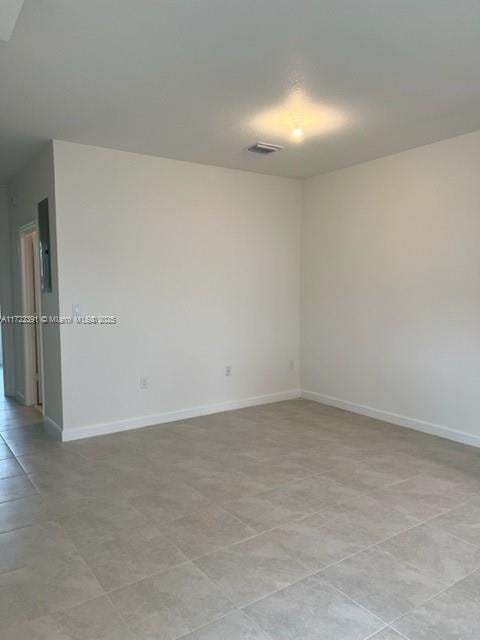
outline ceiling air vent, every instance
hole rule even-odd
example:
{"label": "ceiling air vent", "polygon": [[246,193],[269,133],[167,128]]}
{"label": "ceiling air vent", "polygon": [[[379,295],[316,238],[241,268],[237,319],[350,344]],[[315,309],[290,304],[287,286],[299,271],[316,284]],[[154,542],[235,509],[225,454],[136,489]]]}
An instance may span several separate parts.
{"label": "ceiling air vent", "polygon": [[283,147],[279,145],[262,142],[258,142],[247,148],[249,151],[258,154],[267,155],[283,149]]}

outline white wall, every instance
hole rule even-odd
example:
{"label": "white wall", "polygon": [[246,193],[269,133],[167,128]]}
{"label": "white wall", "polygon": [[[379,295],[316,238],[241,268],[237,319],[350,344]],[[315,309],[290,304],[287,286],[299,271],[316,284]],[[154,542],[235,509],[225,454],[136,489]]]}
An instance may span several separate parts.
{"label": "white wall", "polygon": [[[301,183],[297,181],[62,142],[54,142],[61,315],[70,315],[74,304],[80,305],[81,314],[110,314],[118,316],[117,326],[62,326],[61,333],[65,439],[146,424],[238,403],[287,397],[298,393],[301,203]],[[141,375],[149,378],[148,390],[138,388]],[[232,366],[232,377],[224,377],[225,365]],[[295,360],[295,371],[290,371],[290,360]]]}
{"label": "white wall", "polygon": [[[51,146],[10,185],[18,204],[11,214],[14,279],[14,311],[19,312],[18,227],[35,218],[38,201],[50,197],[53,236],[58,235],[59,282],[52,297],[43,297],[44,311],[69,316],[75,303],[83,314],[116,314],[117,326],[66,326],[49,328],[45,345],[50,371],[46,391],[49,416],[64,429],[64,440],[154,423],[246,404],[295,396],[299,390],[300,264],[302,251],[302,387],[307,397],[470,443],[480,445],[480,367],[480,251],[480,133],[475,133],[307,180],[303,190],[303,245],[301,249],[302,185],[297,181],[61,142],[54,142],[55,177]],[[17,344],[17,386],[22,379],[23,344]],[[139,389],[139,377],[148,376],[149,389]],[[223,374],[226,364],[233,368],[230,379]],[[54,259],[54,284],[58,276]]]}
{"label": "white wall", "polygon": [[302,324],[303,385],[308,397],[475,444],[480,443],[480,132],[445,141],[307,180],[304,189]]}
{"label": "white wall", "polygon": [[[56,245],[54,165],[53,164],[53,144],[49,143],[42,151],[22,172],[13,179],[8,188],[11,197],[9,210],[10,232],[10,247],[12,263],[12,289],[13,305],[12,312],[19,315],[23,314],[22,301],[19,232],[21,227],[38,219],[37,204],[45,198],[49,198],[49,215],[51,242],[52,280],[52,293],[41,294],[42,315],[58,315],[59,308]],[[44,400],[45,414],[58,425],[62,425],[61,371],[60,366],[60,333],[58,325],[50,324],[42,326],[42,335],[44,370]],[[21,400],[24,396],[25,387],[23,326],[17,324],[14,328],[15,344],[15,393]]]}
{"label": "white wall", "polygon": [[[12,308],[11,280],[10,257],[10,239],[8,208],[8,195],[6,186],[0,186],[0,307],[1,313],[5,315],[11,312]],[[6,395],[15,395],[15,387],[14,350],[14,343],[13,326],[4,324],[0,329],[2,346],[0,348],[1,356],[0,361],[4,367],[4,389],[0,389],[0,393],[5,392]]]}

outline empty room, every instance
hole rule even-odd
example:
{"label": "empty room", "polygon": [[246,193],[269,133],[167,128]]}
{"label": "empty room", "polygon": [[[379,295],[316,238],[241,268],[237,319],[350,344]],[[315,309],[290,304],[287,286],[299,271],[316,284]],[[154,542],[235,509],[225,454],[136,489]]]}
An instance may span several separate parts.
{"label": "empty room", "polygon": [[0,639],[9,640],[480,640],[480,2],[473,0],[0,0]]}

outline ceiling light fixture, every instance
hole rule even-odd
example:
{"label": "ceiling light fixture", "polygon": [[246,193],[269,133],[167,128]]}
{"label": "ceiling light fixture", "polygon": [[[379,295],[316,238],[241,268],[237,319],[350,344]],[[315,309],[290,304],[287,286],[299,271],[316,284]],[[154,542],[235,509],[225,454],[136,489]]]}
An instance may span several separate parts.
{"label": "ceiling light fixture", "polygon": [[293,129],[292,134],[294,140],[298,142],[303,141],[304,137],[304,132],[302,128],[297,126]]}
{"label": "ceiling light fixture", "polygon": [[302,89],[296,89],[286,97],[284,101],[280,103],[255,114],[248,123],[249,127],[258,134],[271,137],[275,139],[302,142],[306,137],[310,138],[327,135],[347,124],[348,120],[345,113],[327,104],[314,102]]}

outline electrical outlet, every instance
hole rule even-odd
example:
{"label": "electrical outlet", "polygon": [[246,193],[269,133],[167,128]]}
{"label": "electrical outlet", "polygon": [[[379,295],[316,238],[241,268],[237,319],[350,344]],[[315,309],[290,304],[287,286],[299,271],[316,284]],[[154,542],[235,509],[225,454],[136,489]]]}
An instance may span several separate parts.
{"label": "electrical outlet", "polygon": [[231,375],[231,366],[229,365],[228,364],[225,368],[225,375],[226,377],[230,377]]}
{"label": "electrical outlet", "polygon": [[289,362],[289,368],[291,371],[295,370],[295,360],[293,359],[292,358]]}
{"label": "electrical outlet", "polygon": [[139,385],[142,390],[148,389],[148,378],[146,377],[140,377]]}

